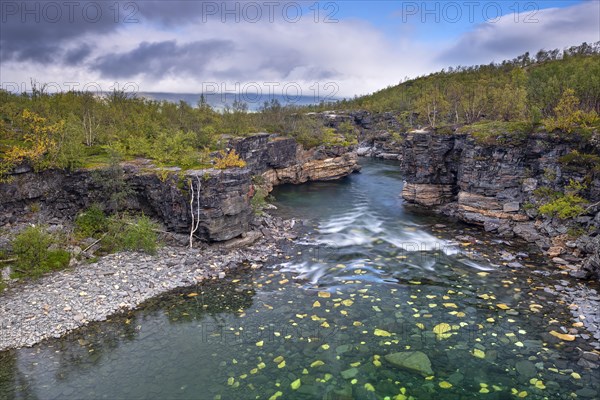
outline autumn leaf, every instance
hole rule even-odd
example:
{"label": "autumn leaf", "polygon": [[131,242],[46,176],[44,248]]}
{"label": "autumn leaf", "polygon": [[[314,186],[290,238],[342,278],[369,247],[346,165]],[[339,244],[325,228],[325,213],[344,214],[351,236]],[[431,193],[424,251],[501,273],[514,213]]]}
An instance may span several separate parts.
{"label": "autumn leaf", "polygon": [[556,337],[564,341],[573,341],[577,338],[573,335],[569,334],[563,334],[553,330],[549,332],[551,335]]}
{"label": "autumn leaf", "polygon": [[380,329],[375,329],[374,331],[374,335],[376,336],[385,337],[389,337],[393,335],[393,334],[387,331]]}
{"label": "autumn leaf", "polygon": [[452,329],[450,325],[446,323],[440,323],[433,328],[433,331],[436,335],[439,341],[441,339],[446,339],[450,337],[451,335],[450,333],[446,333],[448,332]]}

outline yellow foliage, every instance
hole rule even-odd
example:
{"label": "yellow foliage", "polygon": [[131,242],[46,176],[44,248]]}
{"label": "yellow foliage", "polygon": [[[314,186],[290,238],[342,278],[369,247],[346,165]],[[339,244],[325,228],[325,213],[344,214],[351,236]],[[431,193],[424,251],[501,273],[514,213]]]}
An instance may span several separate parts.
{"label": "yellow foliage", "polygon": [[[21,115],[22,126],[24,133],[22,137],[22,142],[18,145],[14,145],[5,152],[0,163],[0,182],[8,180],[5,175],[9,173],[12,168],[22,162],[27,160],[37,169],[44,167],[44,159],[47,154],[53,154],[56,150],[57,146],[55,137],[63,131],[65,122],[62,120],[53,124],[48,123],[47,119],[35,113],[25,109]],[[52,165],[50,160],[47,165]]]}
{"label": "yellow foliage", "polygon": [[219,152],[221,156],[215,160],[215,168],[219,169],[236,168],[242,168],[246,166],[246,162],[239,157],[235,150],[231,150],[229,153],[223,150]]}

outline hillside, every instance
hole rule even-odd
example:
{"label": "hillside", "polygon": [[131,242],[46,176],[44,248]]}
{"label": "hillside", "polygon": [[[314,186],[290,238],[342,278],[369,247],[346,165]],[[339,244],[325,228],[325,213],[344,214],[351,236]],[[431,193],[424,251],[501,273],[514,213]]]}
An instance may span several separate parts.
{"label": "hillside", "polygon": [[32,81],[33,93],[14,94],[0,90],[0,181],[14,166],[26,160],[37,169],[92,167],[109,163],[111,158],[130,159],[141,157],[152,159],[159,165],[189,168],[209,165],[214,161],[209,153],[223,147],[223,135],[244,136],[261,131],[292,136],[307,149],[322,144],[350,145],[359,142],[359,130],[347,123],[332,128],[326,119],[309,111],[364,109],[373,112],[391,111],[400,131],[426,126],[447,134],[456,126],[473,125],[472,133],[484,135],[498,131],[525,133],[541,128],[550,131],[589,133],[598,127],[600,107],[600,41],[592,45],[584,44],[564,50],[540,51],[533,58],[528,54],[497,64],[453,68],[419,78],[356,99],[304,107],[280,105],[276,100],[264,104],[258,112],[250,112],[247,104],[237,101],[222,111],[216,111],[201,98],[195,108],[182,101],[178,104],[130,96],[123,92],[115,92],[107,96],[97,96],[89,92],[72,92],[49,94],[45,85]]}
{"label": "hillside", "polygon": [[572,89],[575,102],[572,106],[572,112],[579,110],[584,113],[600,112],[600,41],[590,45],[586,43],[563,50],[540,51],[534,56],[527,53],[512,60],[476,66],[459,66],[401,83],[361,97],[313,107],[316,112],[331,109],[342,110],[363,109],[373,112],[395,112],[406,127],[425,126],[438,127],[447,125],[470,124],[481,121],[528,121],[536,123],[545,118],[554,117],[556,108],[567,89]]}

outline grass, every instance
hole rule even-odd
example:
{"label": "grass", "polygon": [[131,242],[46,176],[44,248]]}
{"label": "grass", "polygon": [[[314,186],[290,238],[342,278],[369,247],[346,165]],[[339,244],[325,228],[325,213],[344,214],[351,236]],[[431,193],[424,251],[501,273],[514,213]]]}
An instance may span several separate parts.
{"label": "grass", "polygon": [[474,138],[477,143],[491,145],[520,145],[525,141],[534,128],[531,123],[520,121],[512,121],[508,122],[500,121],[489,121],[487,122],[480,122],[465,126],[460,128],[459,132],[469,134]]}
{"label": "grass", "polygon": [[125,250],[134,251],[142,251],[151,254],[155,254],[158,247],[158,236],[156,232],[158,228],[157,224],[147,217],[143,215],[138,217],[120,216],[113,216],[109,218],[106,233],[101,243],[102,250],[108,253]]}

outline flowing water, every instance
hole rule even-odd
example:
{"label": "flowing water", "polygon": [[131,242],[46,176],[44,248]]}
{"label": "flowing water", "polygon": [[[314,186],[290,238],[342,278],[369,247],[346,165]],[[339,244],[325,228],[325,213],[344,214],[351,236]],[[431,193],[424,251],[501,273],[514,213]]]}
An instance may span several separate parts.
{"label": "flowing water", "polygon": [[[264,268],[212,284],[180,290],[149,301],[140,310],[92,324],[59,340],[48,341],[34,347],[0,354],[0,399],[257,399],[518,399],[568,399],[577,391],[580,399],[598,392],[599,372],[579,366],[577,348],[587,346],[581,339],[566,343],[548,333],[573,324],[568,306],[543,289],[549,274],[543,265],[524,255],[524,269],[512,269],[501,265],[496,256],[508,245],[482,236],[475,230],[467,231],[481,241],[453,241],[452,232],[468,228],[409,209],[399,198],[403,180],[393,162],[364,161],[363,172],[339,181],[280,187],[273,192],[279,214],[302,225],[300,239],[288,248],[288,256]],[[419,351],[413,370],[390,363],[386,355]]]}

